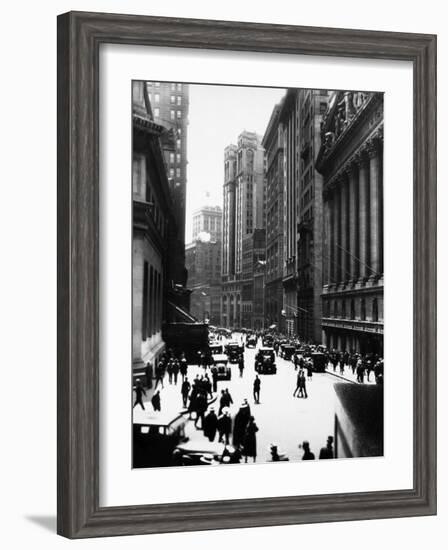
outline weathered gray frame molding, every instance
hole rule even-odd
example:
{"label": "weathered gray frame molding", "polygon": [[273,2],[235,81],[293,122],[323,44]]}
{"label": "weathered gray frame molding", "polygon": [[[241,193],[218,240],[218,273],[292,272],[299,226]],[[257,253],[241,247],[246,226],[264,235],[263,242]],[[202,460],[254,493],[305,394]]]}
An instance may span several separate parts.
{"label": "weathered gray frame molding", "polygon": [[[58,16],[58,533],[70,538],[231,528],[436,514],[436,36],[429,35],[169,18],[71,12]],[[99,46],[103,43],[113,43],[249,51],[404,60],[413,61],[414,73],[414,467],[414,486],[411,490],[305,496],[99,508],[98,412],[98,284],[98,224],[98,133]]]}

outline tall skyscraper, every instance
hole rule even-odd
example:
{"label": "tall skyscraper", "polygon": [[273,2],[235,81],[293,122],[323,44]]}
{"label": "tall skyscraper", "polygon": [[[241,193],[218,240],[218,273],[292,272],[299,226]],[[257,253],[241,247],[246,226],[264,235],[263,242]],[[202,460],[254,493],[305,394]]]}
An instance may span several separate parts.
{"label": "tall skyscraper", "polygon": [[263,229],[265,224],[264,153],[260,136],[252,132],[244,131],[238,136],[238,145],[229,145],[224,152],[224,191],[222,274],[223,279],[222,314],[222,321],[225,326],[253,328],[253,304],[254,284],[253,280],[254,240],[253,234],[256,229]]}
{"label": "tall skyscraper", "polygon": [[[179,227],[179,243],[184,255],[185,245],[185,221],[187,174],[187,137],[189,102],[189,84],[170,82],[160,82],[148,81],[146,83],[148,96],[152,107],[154,121],[168,129],[163,139],[170,144],[165,149],[165,158],[170,186],[174,204],[174,209]],[[184,277],[180,269],[178,278]],[[185,285],[187,281],[178,281]]]}

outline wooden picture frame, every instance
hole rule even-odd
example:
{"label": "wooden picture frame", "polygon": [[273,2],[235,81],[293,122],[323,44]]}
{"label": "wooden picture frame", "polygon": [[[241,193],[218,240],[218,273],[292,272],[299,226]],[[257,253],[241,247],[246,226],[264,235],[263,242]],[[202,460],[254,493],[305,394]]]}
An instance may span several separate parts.
{"label": "wooden picture frame", "polygon": [[[58,512],[57,529],[59,534],[71,538],[170,532],[426,515],[436,514],[436,39],[431,35],[277,25],[94,13],[71,12],[58,16]],[[99,340],[99,154],[99,46],[105,43],[298,54],[412,61],[414,77],[414,245],[414,347],[413,351],[414,415],[413,421],[414,481],[412,489],[371,492],[135,506],[99,507]]]}

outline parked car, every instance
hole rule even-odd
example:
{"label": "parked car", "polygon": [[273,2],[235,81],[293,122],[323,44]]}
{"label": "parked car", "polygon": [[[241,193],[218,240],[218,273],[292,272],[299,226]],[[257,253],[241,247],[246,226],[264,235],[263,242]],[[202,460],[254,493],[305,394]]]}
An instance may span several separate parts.
{"label": "parked car", "polygon": [[327,358],[325,354],[316,352],[317,353],[311,353],[311,357],[313,364],[313,370],[316,372],[325,372],[326,367],[327,363]]}
{"label": "parked car", "polygon": [[149,409],[143,410],[139,407],[133,409],[133,467],[137,468],[170,465],[173,451],[178,444],[188,440],[185,435],[186,418],[181,413],[155,412]]}
{"label": "parked car", "polygon": [[277,371],[275,360],[275,353],[273,348],[269,347],[261,347],[257,353],[255,359],[255,371],[260,374],[275,374]]}

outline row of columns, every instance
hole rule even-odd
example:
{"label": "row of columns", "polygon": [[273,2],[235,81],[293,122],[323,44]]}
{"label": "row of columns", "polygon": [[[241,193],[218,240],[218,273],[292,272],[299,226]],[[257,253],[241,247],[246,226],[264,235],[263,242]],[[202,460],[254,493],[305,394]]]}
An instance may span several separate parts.
{"label": "row of columns", "polygon": [[357,155],[345,169],[344,173],[334,182],[334,186],[326,195],[324,203],[325,244],[324,259],[325,263],[324,278],[324,286],[344,284],[363,284],[367,281],[374,282],[381,278],[383,273],[383,187],[382,164],[382,141],[375,139],[367,143],[365,150]]}

